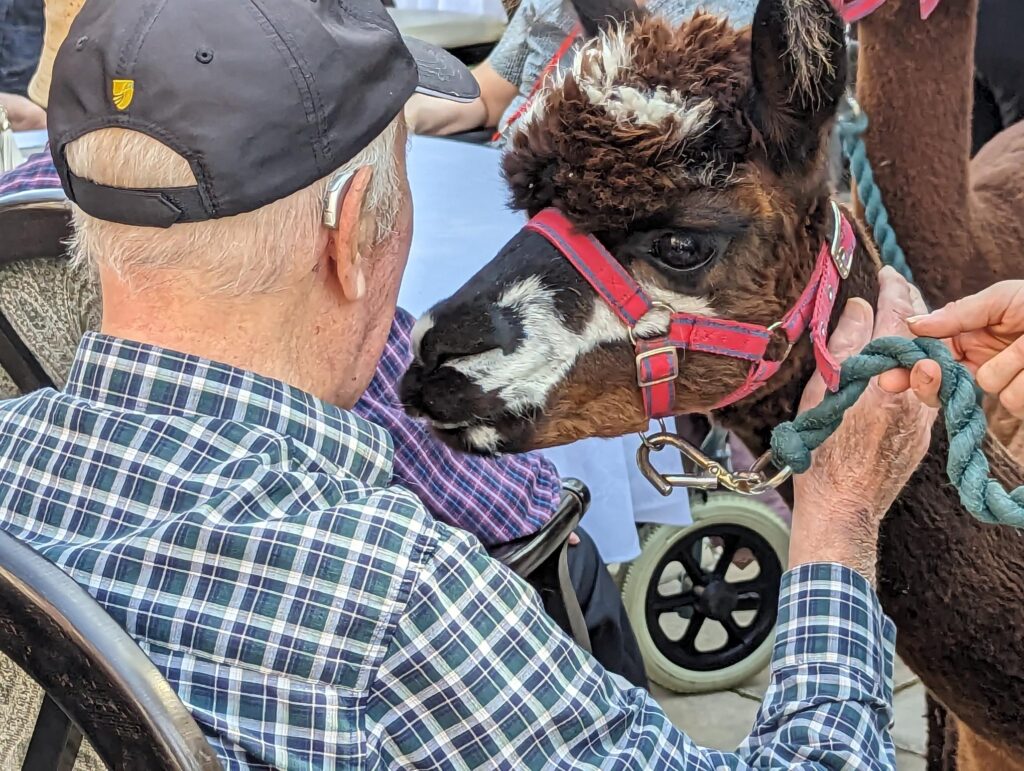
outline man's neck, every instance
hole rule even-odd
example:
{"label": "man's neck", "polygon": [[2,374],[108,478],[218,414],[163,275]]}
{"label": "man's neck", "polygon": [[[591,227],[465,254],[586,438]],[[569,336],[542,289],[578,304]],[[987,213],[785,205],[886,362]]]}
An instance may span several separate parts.
{"label": "man's neck", "polygon": [[303,309],[296,307],[295,293],[285,292],[238,298],[220,296],[204,297],[177,282],[149,285],[142,289],[133,289],[122,282],[107,276],[101,276],[104,297],[101,333],[190,354],[233,366],[284,382],[322,397],[323,384],[311,381],[309,374],[318,370],[307,360],[315,356],[315,351],[298,339],[296,333]]}

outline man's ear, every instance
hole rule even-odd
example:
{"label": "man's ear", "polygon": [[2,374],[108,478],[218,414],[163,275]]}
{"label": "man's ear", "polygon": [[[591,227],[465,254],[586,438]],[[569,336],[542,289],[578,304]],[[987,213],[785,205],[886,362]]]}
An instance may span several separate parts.
{"label": "man's ear", "polygon": [[366,291],[366,280],[363,256],[369,249],[372,237],[365,205],[372,174],[371,168],[363,167],[356,171],[343,194],[336,202],[337,210],[333,220],[337,226],[329,230],[328,249],[332,265],[345,298],[351,302],[361,300]]}
{"label": "man's ear", "polygon": [[846,87],[848,66],[843,22],[829,0],[759,0],[751,30],[753,88],[750,108],[751,118],[765,139],[771,165],[779,174],[802,173],[817,160],[827,127],[835,116]]}

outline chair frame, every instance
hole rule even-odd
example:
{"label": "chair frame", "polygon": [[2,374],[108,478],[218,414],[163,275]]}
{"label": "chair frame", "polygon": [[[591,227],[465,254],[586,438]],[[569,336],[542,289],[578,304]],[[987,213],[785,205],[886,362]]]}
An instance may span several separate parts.
{"label": "chair frame", "polygon": [[590,504],[590,491],[582,481],[572,478],[562,479],[562,497],[559,505],[551,519],[537,532],[510,542],[498,545],[489,550],[490,556],[500,561],[523,578],[527,577],[559,549],[578,525]]}
{"label": "chair frame", "polygon": [[[0,230],[5,237],[0,249],[0,267],[32,259],[61,257],[65,251],[65,239],[70,236],[71,210],[63,190],[57,188],[26,191],[0,196]],[[23,394],[45,387],[53,387],[54,383],[41,364],[20,337],[8,318],[0,311],[0,364]],[[61,233],[55,241],[39,237],[40,233]]]}
{"label": "chair frame", "polygon": [[163,769],[170,771],[213,771],[221,768],[214,751],[168,682],[135,642],[81,586],[54,564],[8,533],[0,530],[0,650],[40,685],[46,694],[23,767],[23,771],[71,771],[83,736],[88,739],[104,763],[114,770]]}

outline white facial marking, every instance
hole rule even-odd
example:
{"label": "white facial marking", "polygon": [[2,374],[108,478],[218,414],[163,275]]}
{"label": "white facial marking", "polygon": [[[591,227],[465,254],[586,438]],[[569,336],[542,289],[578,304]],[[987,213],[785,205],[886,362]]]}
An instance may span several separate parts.
{"label": "white facial marking", "polygon": [[472,447],[483,452],[492,453],[496,451],[501,441],[501,435],[496,429],[490,426],[480,425],[472,428],[466,431],[464,437],[467,443]]}
{"label": "white facial marking", "polygon": [[[555,291],[544,286],[538,277],[532,276],[514,284],[497,301],[498,306],[514,310],[523,326],[523,339],[511,354],[504,354],[501,349],[494,349],[475,356],[457,359],[444,363],[463,374],[486,392],[493,392],[500,396],[510,412],[525,412],[544,405],[552,389],[558,385],[581,357],[602,344],[629,340],[628,329],[604,301],[597,298],[590,318],[579,333],[569,330],[555,306]],[[666,305],[675,311],[699,315],[713,315],[714,311],[706,298],[688,296],[650,285],[643,287],[652,301]],[[637,324],[637,332],[644,336],[667,332],[669,313],[656,307]]]}
{"label": "white facial marking", "polygon": [[434,321],[429,311],[417,320],[412,329],[411,334],[411,345],[414,356],[418,359],[420,355],[420,349],[423,338],[428,331],[434,326]]}
{"label": "white facial marking", "polygon": [[432,425],[437,429],[442,430],[454,431],[469,426],[471,422],[465,421],[454,423],[449,423],[438,421],[432,421]]}

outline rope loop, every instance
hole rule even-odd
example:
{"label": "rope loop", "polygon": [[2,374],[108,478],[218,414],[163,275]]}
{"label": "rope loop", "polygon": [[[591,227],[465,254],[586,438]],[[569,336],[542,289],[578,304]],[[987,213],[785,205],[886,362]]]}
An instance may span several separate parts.
{"label": "rope loop", "polygon": [[820,405],[777,427],[773,432],[771,446],[774,463],[780,467],[788,465],[798,474],[810,468],[811,453],[827,440],[839,426],[846,411],[863,393],[873,377],[895,368],[911,368],[918,360],[931,359],[938,363],[943,374],[939,396],[943,411],[949,443],[947,476],[959,492],[961,502],[968,511],[982,522],[1024,528],[1024,485],[1008,493],[997,481],[990,478],[990,466],[982,450],[987,424],[972,375],[950,352],[941,341],[925,338],[909,339],[897,337],[887,337],[872,341],[860,354],[852,357],[843,364],[839,390],[833,394],[828,394]]}
{"label": "rope loop", "polygon": [[910,283],[915,283],[905,255],[897,240],[896,233],[890,222],[880,189],[875,181],[863,136],[868,127],[868,116],[858,108],[840,122],[839,129],[843,150],[849,161],[851,177],[856,181],[857,194],[865,213],[866,219],[884,264],[892,266]]}

